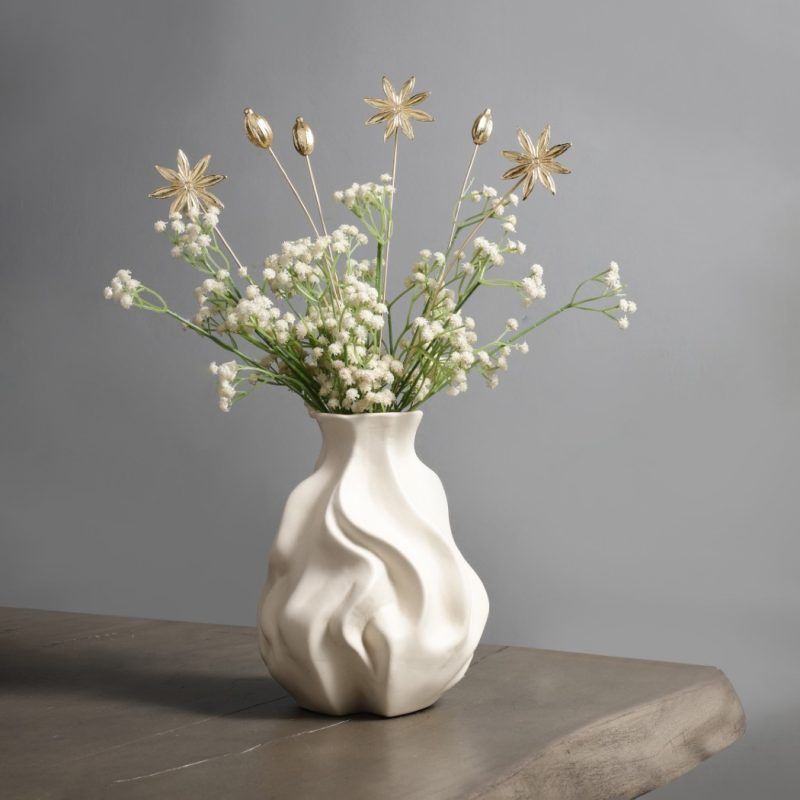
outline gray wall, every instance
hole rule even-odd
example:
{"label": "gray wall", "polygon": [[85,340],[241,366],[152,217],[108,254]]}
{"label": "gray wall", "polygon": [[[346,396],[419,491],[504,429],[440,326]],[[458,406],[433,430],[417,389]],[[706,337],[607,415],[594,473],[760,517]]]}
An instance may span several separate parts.
{"label": "gray wall", "polygon": [[[800,10],[792,2],[459,3],[4,2],[1,14],[3,307],[0,412],[4,426],[1,477],[0,603],[13,605],[250,624],[283,499],[313,465],[319,436],[296,398],[266,389],[225,416],[216,411],[209,347],[160,318],[122,310],[101,300],[101,288],[116,268],[126,265],[189,312],[194,275],[171,259],[151,225],[167,208],[145,197],[160,181],[150,165],[171,163],[178,145],[231,177],[222,187],[227,233],[250,264],[304,231],[303,221],[271,166],[242,137],[241,110],[248,103],[270,114],[285,161],[303,178],[287,136],[295,114],[304,114],[318,134],[317,172],[324,193],[387,171],[390,150],[362,123],[383,72],[400,80],[415,72],[438,121],[419,128],[413,147],[401,142],[395,269],[440,243],[469,152],[468,125],[485,104],[495,109],[496,133],[479,160],[479,180],[499,184],[500,147],[514,145],[514,126],[554,125],[554,139],[574,141],[556,200],[537,191],[521,212],[521,237],[545,268],[550,302],[556,303],[580,277],[616,258],[641,308],[627,334],[591,315],[573,315],[542,328],[494,394],[476,382],[466,397],[438,399],[427,408],[418,450],[446,482],[458,542],[487,585],[492,603],[487,641],[717,664],[731,676],[749,713],[750,731],[739,745],[659,793],[661,798],[793,797],[800,726],[798,545],[795,503],[800,384],[798,322],[798,104]],[[518,306],[492,295],[475,304],[476,317],[502,319]]]}

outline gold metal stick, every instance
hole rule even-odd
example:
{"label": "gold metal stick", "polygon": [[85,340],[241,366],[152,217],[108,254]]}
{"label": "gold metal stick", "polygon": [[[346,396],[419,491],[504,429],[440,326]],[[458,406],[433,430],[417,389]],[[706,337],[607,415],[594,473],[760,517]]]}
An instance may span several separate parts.
{"label": "gold metal stick", "polygon": [[218,224],[214,229],[217,234],[236,263],[241,270],[245,270],[246,269],[235,253],[220,229]]}
{"label": "gold metal stick", "polygon": [[[466,173],[453,218],[453,224],[446,252],[449,256],[455,240],[460,211],[479,147],[487,142],[491,136],[493,128],[493,121],[491,109],[487,108],[473,122],[471,133],[474,149]],[[434,304],[437,299],[449,271],[446,263],[442,268],[436,288],[432,296],[432,300]],[[459,258],[457,253],[456,263]]]}
{"label": "gold metal stick", "polygon": [[294,195],[304,212],[316,236],[319,237],[319,232],[308,209],[277,156],[271,147],[268,147],[268,151],[274,160],[279,169]]}
{"label": "gold metal stick", "polygon": [[476,143],[467,169],[457,205],[453,217],[453,223],[447,249],[449,250],[452,246],[455,238],[458,219],[463,200],[480,145]]}
{"label": "gold metal stick", "polygon": [[305,121],[302,117],[298,116],[292,130],[292,137],[293,145],[297,153],[305,158],[319,214],[320,220],[324,234],[327,236],[327,230],[324,219],[322,208],[310,159],[315,147],[315,137],[312,129]]}
{"label": "gold metal stick", "polygon": [[[330,243],[327,248],[330,259],[330,267],[326,269],[328,281],[330,285],[335,298],[341,301],[342,297],[341,291],[339,287],[338,278],[335,279],[334,260],[334,255]],[[327,237],[328,233],[323,213],[320,199],[309,155],[305,157],[314,194],[324,235]]]}
{"label": "gold metal stick", "polygon": [[[393,149],[392,185],[395,189],[398,140],[398,135],[401,130],[409,140],[413,140],[414,134],[411,121],[426,122],[434,121],[430,114],[416,107],[430,96],[429,91],[412,94],[416,79],[411,77],[403,84],[399,91],[395,90],[390,80],[384,75],[382,82],[384,98],[363,98],[367,104],[379,110],[366,121],[367,125],[386,123],[384,134],[384,142],[388,141],[390,137],[394,136]],[[382,302],[386,301],[389,259],[393,225],[393,191],[389,201],[390,226],[384,262],[382,296]]]}
{"label": "gold metal stick", "polygon": [[398,131],[395,129],[394,136],[393,151],[392,174],[392,186],[395,191],[390,194],[389,203],[389,236],[387,240],[386,251],[386,255],[384,261],[382,294],[382,302],[385,302],[387,289],[390,246],[394,230],[393,209],[393,202],[396,189],[395,181],[396,181],[397,158],[398,152]]}
{"label": "gold metal stick", "polygon": [[[317,188],[310,157],[314,150],[315,144],[315,138],[312,130],[302,117],[297,117],[292,130],[293,145],[297,153],[305,158],[315,198],[324,235],[328,238],[328,233]],[[342,298],[334,265],[336,260],[330,242],[327,247],[330,260],[329,264],[323,266],[332,298],[341,302]]]}
{"label": "gold metal stick", "polygon": [[[244,127],[248,140],[257,147],[268,151],[277,165],[280,171],[307,217],[316,236],[319,237],[319,232],[305,204],[272,148],[273,138],[273,132],[266,118],[247,107],[244,111]],[[313,147],[313,133],[310,137],[310,151]],[[297,140],[294,147],[298,147]],[[299,118],[297,122],[303,122]]]}
{"label": "gold metal stick", "polygon": [[526,179],[523,177],[514,184],[508,192],[500,198],[473,228],[458,250],[454,253],[451,261],[443,266],[439,281],[436,288],[430,297],[425,309],[435,307],[439,295],[447,277],[453,267],[457,266],[459,259],[463,256],[465,248],[474,237],[486,221],[493,216],[495,211],[500,207],[521,184]]}
{"label": "gold metal stick", "polygon": [[508,192],[500,198],[473,228],[465,240],[459,248],[454,254],[452,263],[457,263],[463,254],[466,247],[474,237],[486,221],[494,215],[494,213],[524,181],[526,177],[523,177],[514,184]]}
{"label": "gold metal stick", "polygon": [[318,210],[323,232],[327,237],[328,233],[324,217],[320,199],[310,158],[307,154],[305,157],[312,186]]}
{"label": "gold metal stick", "polygon": [[471,130],[471,138],[475,146],[466,174],[453,219],[453,225],[447,249],[448,254],[453,245],[455,237],[459,213],[479,147],[487,142],[491,136],[493,128],[493,122],[492,113],[490,108],[486,108],[474,121]]}

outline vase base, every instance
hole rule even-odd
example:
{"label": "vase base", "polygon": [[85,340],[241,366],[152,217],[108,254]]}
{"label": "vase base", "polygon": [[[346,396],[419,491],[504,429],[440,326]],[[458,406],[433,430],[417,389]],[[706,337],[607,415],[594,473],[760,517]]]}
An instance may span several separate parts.
{"label": "vase base", "polygon": [[375,718],[390,719],[417,714],[433,707],[438,703],[438,698],[436,701],[412,710],[398,712],[389,714],[371,710],[364,708],[354,709],[350,711],[342,712],[322,711],[302,703],[298,703],[298,707],[305,711],[321,716],[337,719],[342,719],[358,715],[362,715]]}

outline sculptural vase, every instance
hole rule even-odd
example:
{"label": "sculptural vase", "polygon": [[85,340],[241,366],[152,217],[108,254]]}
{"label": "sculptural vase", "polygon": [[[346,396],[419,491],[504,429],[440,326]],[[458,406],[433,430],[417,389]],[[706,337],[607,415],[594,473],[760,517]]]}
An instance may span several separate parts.
{"label": "sculptural vase", "polygon": [[270,557],[267,579],[260,602],[258,625],[260,650],[271,674],[305,708],[335,716],[364,711],[387,716],[406,714],[429,706],[464,675],[481,636],[488,613],[488,600],[483,584],[456,547],[450,528],[447,500],[440,479],[415,455],[414,440],[423,412],[407,412],[351,415],[315,414],[324,441],[314,472],[290,494]]}

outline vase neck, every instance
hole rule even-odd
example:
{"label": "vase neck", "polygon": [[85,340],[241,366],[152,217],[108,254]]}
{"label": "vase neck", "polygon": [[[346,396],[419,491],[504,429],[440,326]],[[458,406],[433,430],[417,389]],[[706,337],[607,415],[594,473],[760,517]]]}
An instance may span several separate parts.
{"label": "vase neck", "polygon": [[314,415],[322,433],[323,445],[319,460],[335,455],[347,458],[360,453],[369,453],[378,450],[393,450],[404,453],[413,452],[415,436],[422,417],[422,411],[354,414],[353,415],[319,414]]}

